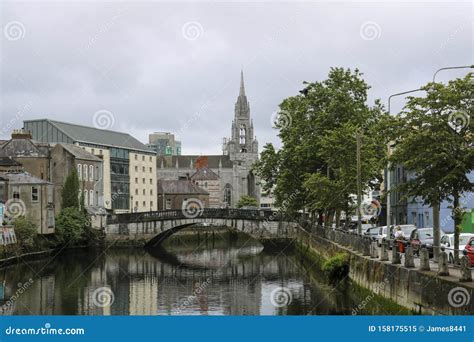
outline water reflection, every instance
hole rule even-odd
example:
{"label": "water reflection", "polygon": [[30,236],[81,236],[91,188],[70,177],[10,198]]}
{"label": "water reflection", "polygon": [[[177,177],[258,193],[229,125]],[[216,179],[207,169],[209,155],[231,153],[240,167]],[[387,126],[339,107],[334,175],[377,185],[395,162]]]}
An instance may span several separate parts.
{"label": "water reflection", "polygon": [[[244,248],[233,246],[208,248],[178,247],[172,250],[175,262],[168,262],[139,249],[113,249],[105,252],[90,250],[71,251],[56,257],[54,261],[38,261],[9,267],[0,271],[0,281],[3,285],[3,314],[40,315],[246,315],[305,314],[348,314],[361,300],[347,287],[335,288],[319,280],[318,273],[312,274],[294,255],[269,255],[262,252],[261,246],[251,245]],[[271,297],[272,291],[280,287],[290,290],[291,301],[288,305],[276,306]],[[32,278],[31,284],[18,295],[19,286]],[[112,294],[111,303],[104,302],[97,295]]]}

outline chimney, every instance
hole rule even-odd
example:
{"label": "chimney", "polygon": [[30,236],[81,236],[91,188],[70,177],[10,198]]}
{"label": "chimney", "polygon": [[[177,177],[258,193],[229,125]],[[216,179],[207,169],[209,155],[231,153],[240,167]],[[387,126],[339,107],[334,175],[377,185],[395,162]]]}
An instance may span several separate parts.
{"label": "chimney", "polygon": [[18,130],[13,130],[11,136],[12,139],[32,139],[32,135],[30,131],[26,131],[23,129],[16,129]]}

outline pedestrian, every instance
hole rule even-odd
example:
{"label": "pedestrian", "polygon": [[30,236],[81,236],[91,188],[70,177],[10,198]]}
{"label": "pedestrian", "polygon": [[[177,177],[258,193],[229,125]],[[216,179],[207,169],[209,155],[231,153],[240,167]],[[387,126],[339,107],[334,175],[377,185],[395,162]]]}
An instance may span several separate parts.
{"label": "pedestrian", "polygon": [[397,226],[395,229],[394,237],[398,245],[398,249],[400,253],[404,253],[405,249],[405,235],[403,231],[400,226]]}

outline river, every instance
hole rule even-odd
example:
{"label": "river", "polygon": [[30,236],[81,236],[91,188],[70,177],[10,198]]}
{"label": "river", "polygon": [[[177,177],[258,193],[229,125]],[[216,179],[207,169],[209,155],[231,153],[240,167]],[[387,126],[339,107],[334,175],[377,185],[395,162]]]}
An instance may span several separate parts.
{"label": "river", "polygon": [[79,249],[64,252],[41,260],[22,262],[0,270],[2,315],[28,315],[340,315],[363,314],[401,314],[400,308],[346,280],[335,285],[328,282],[317,265],[290,250],[268,253],[257,242],[244,239],[230,240],[219,235],[217,239],[202,241],[177,240],[166,245],[166,252],[156,250],[148,251],[138,248]]}

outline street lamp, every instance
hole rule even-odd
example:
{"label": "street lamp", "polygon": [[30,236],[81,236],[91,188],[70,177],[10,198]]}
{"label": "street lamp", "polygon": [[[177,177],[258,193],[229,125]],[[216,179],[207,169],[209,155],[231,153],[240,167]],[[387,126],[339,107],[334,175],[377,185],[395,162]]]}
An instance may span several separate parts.
{"label": "street lamp", "polygon": [[[432,203],[433,219],[433,251],[434,259],[437,261],[440,250],[440,204],[438,200],[436,203]],[[436,71],[433,76],[433,83],[435,83],[437,74],[441,71],[447,70],[464,69],[473,69],[474,65],[468,65],[464,66],[456,66],[444,67],[437,70]]]}
{"label": "street lamp", "polygon": [[463,69],[474,69],[474,65],[468,65],[466,66],[456,66],[444,67],[439,69],[434,73],[433,78],[433,83],[435,83],[435,79],[437,75],[440,71],[446,70]]}
{"label": "street lamp", "polygon": [[[388,162],[387,169],[387,185],[386,192],[388,196],[387,195],[386,216],[386,220],[387,230],[389,235],[387,236],[391,236],[392,231],[390,227],[391,225],[391,203],[390,199],[391,197],[390,192],[391,188],[390,175],[390,170],[391,166]],[[420,88],[419,89],[415,89],[390,95],[388,99],[388,113],[390,116],[391,104],[391,98],[412,93],[424,90]],[[386,148],[390,149],[390,143]]]}

